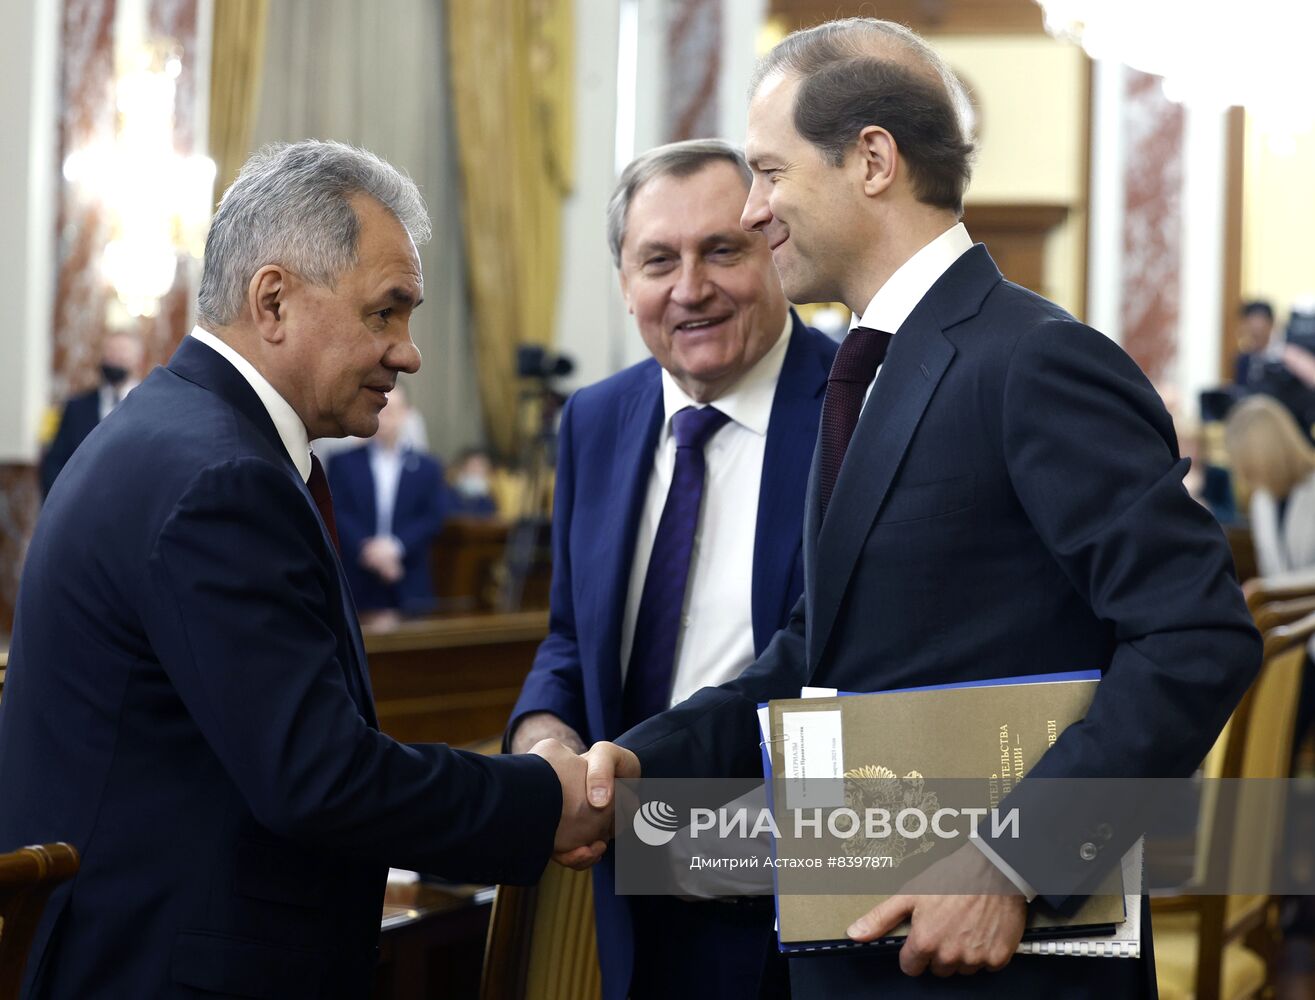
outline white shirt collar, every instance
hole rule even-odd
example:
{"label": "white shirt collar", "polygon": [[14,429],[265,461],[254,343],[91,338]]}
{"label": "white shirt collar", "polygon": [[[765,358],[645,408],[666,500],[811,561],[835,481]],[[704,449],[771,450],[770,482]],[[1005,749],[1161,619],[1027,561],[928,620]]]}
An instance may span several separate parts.
{"label": "white shirt collar", "polygon": [[930,289],[958,258],[974,245],[963,223],[958,223],[924,246],[897,269],[875,294],[860,318],[850,323],[852,328],[857,325],[895,334]]}
{"label": "white shirt collar", "polygon": [[141,383],[137,380],[129,380],[116,387],[104,382],[99,386],[98,400],[100,411],[100,419],[104,419],[114,408],[118,403],[123,401],[130,392]]}
{"label": "white shirt collar", "polygon": [[[775,390],[783,365],[793,327],[793,315],[787,310],[784,330],[776,342],[760,360],[751,368],[726,392],[711,403],[733,421],[760,436],[765,436],[769,425]],[[686,407],[706,405],[694,401],[664,368],[662,373],[664,412],[664,430],[669,430],[672,416]]]}
{"label": "white shirt collar", "polygon": [[301,419],[293,408],[246,358],[217,336],[199,327],[194,327],[190,335],[228,361],[250,385],[264,405],[287,452],[305,482],[310,478],[311,466],[308,433]]}

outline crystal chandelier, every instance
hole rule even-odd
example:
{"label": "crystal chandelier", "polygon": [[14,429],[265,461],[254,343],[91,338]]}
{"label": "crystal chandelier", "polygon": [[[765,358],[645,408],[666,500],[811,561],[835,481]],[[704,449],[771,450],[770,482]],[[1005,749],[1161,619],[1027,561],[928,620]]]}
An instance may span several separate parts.
{"label": "crystal chandelier", "polygon": [[1300,132],[1315,122],[1315,103],[1310,99],[1309,67],[1315,36],[1315,5],[1307,0],[1252,0],[1244,5],[1204,0],[1036,0],[1043,9],[1046,29],[1051,35],[1079,43],[1092,59],[1114,61],[1163,78],[1166,97],[1184,104],[1220,110],[1235,105],[1278,129]]}
{"label": "crystal chandelier", "polygon": [[175,148],[174,122],[176,82],[182,68],[177,44],[166,39],[158,39],[134,51],[131,64],[122,68],[115,82],[117,125],[112,140],[76,150],[64,161],[64,177],[105,208],[111,233],[101,258],[101,270],[126,312],[136,316],[155,316],[161,299],[172,289],[180,256],[200,257],[209,219],[215,166],[209,157],[179,154]]}

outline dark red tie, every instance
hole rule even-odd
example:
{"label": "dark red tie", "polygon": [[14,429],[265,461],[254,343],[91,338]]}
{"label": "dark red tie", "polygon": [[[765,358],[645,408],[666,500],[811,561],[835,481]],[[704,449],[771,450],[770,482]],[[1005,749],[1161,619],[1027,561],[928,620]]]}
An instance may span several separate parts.
{"label": "dark red tie", "polygon": [[849,332],[836,355],[828,380],[821,418],[821,449],[819,479],[820,520],[824,518],[842,465],[861,412],[866,392],[886,354],[892,335],[875,329],[856,327]]}
{"label": "dark red tie", "polygon": [[311,471],[307,485],[325,526],[337,550],[341,553],[331,493],[323,467],[318,457],[311,454]]}

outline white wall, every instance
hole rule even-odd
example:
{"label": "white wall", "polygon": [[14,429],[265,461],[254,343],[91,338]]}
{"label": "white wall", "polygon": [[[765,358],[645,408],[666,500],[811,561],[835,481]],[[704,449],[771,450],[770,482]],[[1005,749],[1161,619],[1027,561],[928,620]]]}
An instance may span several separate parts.
{"label": "white wall", "polygon": [[575,358],[576,372],[565,384],[573,388],[596,381],[621,368],[618,352],[623,311],[605,235],[605,206],[615,181],[617,96],[618,92],[618,37],[621,5],[610,0],[575,0],[575,106],[574,191],[563,206],[561,286],[558,301],[556,349]]}
{"label": "white wall", "polygon": [[54,278],[54,226],[57,141],[57,61],[60,5],[52,2],[9,4],[0,43],[0,135],[4,136],[5,155],[0,158],[0,215],[6,235],[0,242],[0,301],[6,305],[6,319],[0,337],[0,462],[32,462],[36,457],[41,415],[47,402]]}
{"label": "white wall", "polygon": [[1222,280],[1224,276],[1227,142],[1227,118],[1224,112],[1188,107],[1185,118],[1182,211],[1183,228],[1177,365],[1174,374],[1185,418],[1197,415],[1199,392],[1220,385],[1223,319]]}
{"label": "white wall", "polygon": [[1121,342],[1122,266],[1124,210],[1124,132],[1122,126],[1122,106],[1126,69],[1121,63],[1098,59],[1094,67],[1090,206],[1091,220],[1088,251],[1088,323],[1117,342]]}
{"label": "white wall", "polygon": [[1245,144],[1243,210],[1242,291],[1243,298],[1266,298],[1274,302],[1280,323],[1284,325],[1294,300],[1315,296],[1315,146],[1315,128],[1296,134],[1279,132],[1248,115]]}
{"label": "white wall", "polygon": [[1046,292],[1059,304],[1080,317],[1083,311],[1085,152],[1087,124],[1086,59],[1079,47],[1040,35],[948,35],[930,40],[973,92],[980,110],[978,156],[967,198],[970,203],[1010,203],[1061,204],[1069,207],[1068,217],[1048,236],[1046,250]]}

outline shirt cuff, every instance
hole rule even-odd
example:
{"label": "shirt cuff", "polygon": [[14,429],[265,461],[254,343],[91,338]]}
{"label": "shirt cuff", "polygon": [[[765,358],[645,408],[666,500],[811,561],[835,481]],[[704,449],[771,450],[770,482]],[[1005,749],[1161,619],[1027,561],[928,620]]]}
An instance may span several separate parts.
{"label": "shirt cuff", "polygon": [[1032,902],[1037,894],[1027,881],[1011,866],[985,841],[976,834],[970,834],[969,839],[995,867],[999,869],[1023,895],[1028,903]]}

